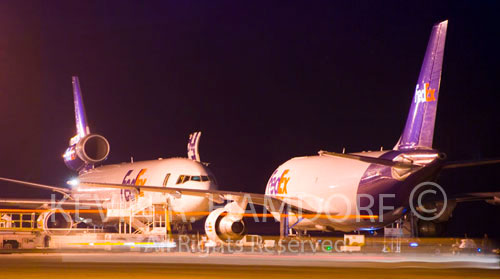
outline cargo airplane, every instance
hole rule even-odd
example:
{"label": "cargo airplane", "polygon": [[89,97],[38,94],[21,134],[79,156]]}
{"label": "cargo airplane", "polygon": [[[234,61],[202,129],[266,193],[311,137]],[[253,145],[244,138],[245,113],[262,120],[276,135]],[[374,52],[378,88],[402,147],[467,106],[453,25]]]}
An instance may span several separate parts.
{"label": "cargo airplane", "polygon": [[[92,164],[104,159],[109,149],[104,137],[90,135],[83,124],[78,129],[78,136],[73,140],[65,158],[70,163],[79,162],[76,168],[81,171],[73,196],[81,190],[109,191],[113,189],[126,192],[133,196],[154,192],[177,198],[197,198],[197,206],[205,208],[205,202],[224,204],[210,212],[205,222],[205,230],[208,237],[218,243],[241,239],[247,231],[243,217],[247,216],[247,207],[254,208],[253,204],[263,205],[281,225],[282,231],[286,233],[291,228],[300,231],[313,230],[328,231],[337,230],[344,231],[379,229],[411,213],[418,214],[422,225],[429,232],[438,232],[437,226],[448,219],[457,201],[484,200],[496,204],[500,204],[500,193],[470,193],[462,196],[428,202],[422,200],[420,195],[430,193],[439,173],[444,169],[496,163],[500,160],[490,160],[474,162],[448,162],[444,154],[433,148],[433,138],[446,34],[448,21],[443,21],[433,26],[407,119],[400,138],[392,150],[343,154],[319,150],[319,155],[293,158],[280,165],[273,173],[266,186],[265,193],[248,193],[213,190],[213,181],[200,182],[204,176],[210,177],[210,172],[201,164],[194,160],[176,159],[93,168]],[[172,164],[178,164],[175,169],[161,170]],[[164,177],[170,172],[173,180]],[[187,183],[177,183],[187,178]],[[185,207],[186,211],[196,209]],[[89,141],[88,154],[86,145]],[[81,103],[77,98],[76,104]]]}
{"label": "cargo airplane", "polygon": [[[169,158],[145,161],[98,166],[108,157],[110,150],[110,145],[107,139],[99,134],[91,133],[88,124],[78,77],[74,76],[72,79],[76,126],[76,135],[70,139],[69,146],[63,155],[63,159],[67,167],[77,172],[78,176],[68,182],[70,188],[64,188],[4,178],[0,180],[51,190],[62,194],[64,198],[55,202],[51,200],[1,200],[0,204],[11,205],[20,205],[26,207],[48,207],[47,211],[43,212],[38,220],[40,227],[49,232],[67,232],[79,222],[83,222],[97,225],[116,224],[120,218],[110,217],[105,212],[111,210],[126,211],[132,208],[138,211],[149,205],[162,207],[167,204],[172,223],[180,227],[205,216],[191,214],[187,218],[185,213],[194,212],[205,212],[210,208],[207,199],[203,197],[189,196],[176,197],[158,192],[148,192],[140,196],[130,189],[98,188],[79,185],[77,181],[92,181],[96,183],[105,183],[144,186],[157,185],[162,188],[173,187],[185,189],[212,190],[216,189],[216,179],[205,163],[200,162],[198,147],[201,132],[196,132],[190,135],[187,146],[188,152],[188,158]],[[139,218],[131,225],[136,229],[146,230],[143,225],[148,222]],[[180,211],[184,214],[174,214]],[[158,211],[165,212],[166,208]]]}

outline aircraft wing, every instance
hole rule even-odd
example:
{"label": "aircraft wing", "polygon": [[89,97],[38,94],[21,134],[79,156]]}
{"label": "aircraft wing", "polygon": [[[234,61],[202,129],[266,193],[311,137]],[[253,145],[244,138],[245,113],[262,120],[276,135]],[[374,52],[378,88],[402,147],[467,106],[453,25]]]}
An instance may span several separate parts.
{"label": "aircraft wing", "polygon": [[[292,210],[298,212],[314,214],[314,212],[297,207],[294,203],[296,199],[288,197],[281,198],[270,196],[263,194],[214,190],[204,190],[184,188],[178,188],[158,186],[143,186],[123,184],[99,183],[96,182],[80,181],[79,185],[88,187],[105,188],[126,189],[139,192],[151,192],[166,193],[176,197],[181,197],[182,195],[197,196],[207,198],[216,203],[222,203],[225,201],[239,200],[246,197],[249,203],[270,207],[278,210],[286,205]],[[74,201],[71,204],[70,190],[65,188],[7,178],[0,177],[0,181],[4,181],[53,191],[61,193],[66,196],[62,205],[71,207],[83,202],[87,205],[84,201]],[[17,202],[26,206],[31,206],[34,208],[55,202],[48,200],[0,200],[0,205],[13,205]],[[98,207],[102,205],[97,202],[87,204]],[[61,201],[55,201],[57,203]]]}
{"label": "aircraft wing", "polygon": [[12,183],[21,184],[26,186],[49,190],[63,194],[65,197],[69,197],[70,189],[64,188],[48,185],[30,182],[13,179],[0,177],[0,181],[10,182]]}
{"label": "aircraft wing", "polygon": [[500,192],[485,192],[481,193],[468,193],[459,195],[453,198],[458,202],[462,202],[479,201],[485,201],[488,203],[495,205],[500,205]]}
{"label": "aircraft wing", "polygon": [[[205,190],[178,188],[170,188],[155,186],[144,186],[117,184],[98,183],[86,182],[79,182],[83,186],[94,187],[113,188],[134,190],[138,192],[156,192],[167,193],[179,197],[183,195],[197,196],[209,198],[215,202],[221,203],[226,200],[238,200],[246,197],[249,203],[265,206],[270,206],[276,209],[283,209],[285,205],[289,205],[292,211],[308,214],[317,214],[317,212],[309,211],[294,205],[295,199],[274,197],[262,194],[239,192],[212,190]],[[494,205],[500,205],[500,192],[486,192],[482,193],[469,193],[454,197],[451,199],[457,202],[478,201],[485,201]]]}
{"label": "aircraft wing", "polygon": [[34,209],[55,209],[53,208],[62,209],[70,209],[83,208],[87,209],[92,208],[102,208],[102,202],[98,201],[76,201],[63,199],[59,200],[43,199],[19,199],[13,198],[11,199],[0,199],[0,206],[5,207],[11,208]]}
{"label": "aircraft wing", "polygon": [[[277,209],[281,208],[285,204],[289,204],[292,209],[306,213],[315,213],[295,206],[294,201],[298,200],[290,197],[269,196],[264,194],[229,191],[215,190],[207,190],[184,188],[157,186],[145,186],[122,184],[118,184],[82,181],[79,185],[88,187],[105,188],[126,189],[136,191],[139,193],[144,192],[151,192],[166,193],[178,198],[184,195],[204,197],[221,204],[225,201],[237,200],[246,197],[249,203],[265,206],[270,206]],[[64,206],[75,206],[76,204],[100,207],[103,201],[72,201],[69,195],[70,191],[69,189],[55,186],[30,182],[7,178],[0,177],[0,181],[4,181],[14,183],[50,190],[65,195],[65,199],[54,201],[55,200],[23,199],[0,199],[0,205],[16,205],[14,204],[29,206],[42,206],[56,202]],[[452,199],[458,202],[477,201],[483,200],[489,203],[496,204],[500,204],[500,192],[485,192],[483,193],[468,193],[453,197]]]}
{"label": "aircraft wing", "polygon": [[287,197],[280,198],[266,195],[264,194],[240,192],[215,190],[205,190],[184,188],[180,188],[157,186],[145,186],[121,184],[86,182],[80,181],[78,185],[89,187],[125,189],[137,191],[138,193],[145,192],[153,192],[166,193],[176,197],[180,197],[183,195],[205,197],[217,203],[222,203],[225,201],[239,200],[243,198],[247,199],[249,203],[265,206],[270,206],[270,207],[278,210],[286,205],[293,211],[313,214],[316,212],[309,211],[294,205],[295,199]]}

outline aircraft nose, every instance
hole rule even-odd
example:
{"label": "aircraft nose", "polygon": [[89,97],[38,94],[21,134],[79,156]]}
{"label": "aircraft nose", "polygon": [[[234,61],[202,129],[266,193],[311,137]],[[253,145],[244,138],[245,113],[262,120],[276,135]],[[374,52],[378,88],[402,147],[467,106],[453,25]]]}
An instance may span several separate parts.
{"label": "aircraft nose", "polygon": [[217,190],[218,188],[217,184],[215,182],[211,181],[209,183],[209,189],[212,190]]}

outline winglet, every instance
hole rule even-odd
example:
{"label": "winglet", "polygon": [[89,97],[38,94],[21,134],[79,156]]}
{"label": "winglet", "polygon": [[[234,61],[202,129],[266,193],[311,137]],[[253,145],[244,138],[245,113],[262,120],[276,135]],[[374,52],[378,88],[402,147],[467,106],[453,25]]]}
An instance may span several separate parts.
{"label": "winglet", "polygon": [[198,150],[199,140],[201,135],[201,131],[200,131],[190,134],[189,139],[187,146],[188,159],[194,160],[200,162],[200,158]]}
{"label": "winglet", "polygon": [[80,138],[82,138],[91,133],[87,122],[85,110],[80,87],[79,80],[78,76],[72,76],[72,82],[74,99],[75,117],[77,133]]}

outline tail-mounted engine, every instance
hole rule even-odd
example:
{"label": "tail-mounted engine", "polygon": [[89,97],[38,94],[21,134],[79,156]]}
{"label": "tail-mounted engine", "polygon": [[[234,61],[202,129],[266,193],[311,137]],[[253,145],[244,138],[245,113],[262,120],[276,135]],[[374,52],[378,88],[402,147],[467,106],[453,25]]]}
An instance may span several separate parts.
{"label": "tail-mounted engine", "polygon": [[233,242],[242,239],[246,232],[246,227],[244,222],[240,216],[228,213],[227,209],[223,208],[219,208],[211,212],[208,216],[205,223],[205,229],[207,237],[211,240],[218,243],[222,243]]}
{"label": "tail-mounted engine", "polygon": [[105,160],[109,154],[110,148],[109,142],[103,136],[96,134],[89,134],[80,139],[78,135],[74,137],[70,140],[70,145],[66,151],[63,156],[65,164],[70,168],[78,171],[87,166],[96,164],[101,162]]}
{"label": "tail-mounted engine", "polygon": [[37,218],[38,227],[42,229],[49,234],[59,234],[63,235],[68,234],[71,230],[73,226],[73,220],[69,213],[59,210],[50,210],[43,213],[39,215],[38,220]]}
{"label": "tail-mounted engine", "polygon": [[109,154],[110,148],[109,142],[103,136],[96,134],[92,134],[88,125],[81,91],[78,77],[74,76],[73,75],[72,80],[74,100],[75,112],[76,136],[70,139],[69,146],[63,156],[66,165],[71,169],[79,171],[86,169],[86,167],[99,163],[105,160]]}

